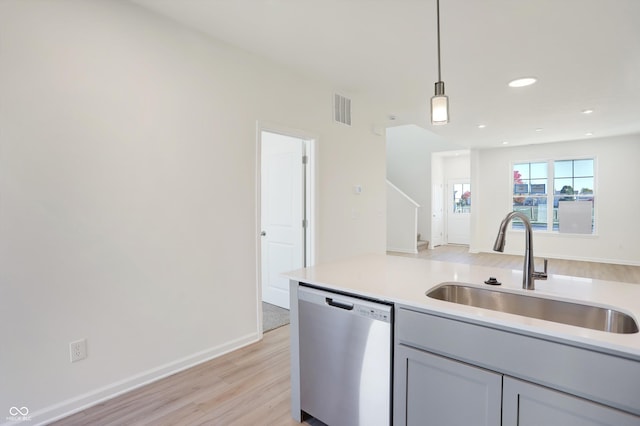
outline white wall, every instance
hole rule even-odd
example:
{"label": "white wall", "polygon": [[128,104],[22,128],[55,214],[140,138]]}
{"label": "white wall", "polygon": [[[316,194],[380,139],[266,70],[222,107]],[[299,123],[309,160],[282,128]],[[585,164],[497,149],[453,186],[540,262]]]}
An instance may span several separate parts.
{"label": "white wall", "polygon": [[387,140],[386,147],[387,169],[387,179],[404,192],[421,206],[418,211],[418,232],[423,240],[429,240],[431,233],[431,156],[432,152],[451,149],[451,145],[443,142],[440,137],[416,125],[405,125],[388,128],[386,132]]}
{"label": "white wall", "polygon": [[470,158],[469,154],[462,154],[458,155],[448,155],[443,157],[443,169],[445,182],[452,180],[461,180],[470,179]]}
{"label": "white wall", "polygon": [[386,224],[387,230],[387,251],[418,254],[416,236],[417,230],[418,210],[420,206],[393,184],[387,181],[387,192],[386,196],[387,204],[387,220]]}
{"label": "white wall", "polygon": [[[353,128],[331,123],[332,85],[311,80],[202,36],[126,2],[9,0],[0,3],[0,352],[0,413],[8,413],[9,406],[28,406],[35,422],[46,420],[190,364],[220,354],[258,338],[256,267],[256,121],[279,124],[318,135],[318,261],[385,250],[385,139],[371,134],[372,123],[384,116],[372,109],[370,100],[354,97]],[[74,364],[69,363],[69,341],[88,338],[88,359]],[[354,196],[352,185],[362,184],[363,194]]]}
{"label": "white wall", "polygon": [[[596,157],[596,208],[597,236],[575,236],[553,233],[534,233],[534,247],[536,256],[640,265],[640,227],[637,222],[640,209],[640,197],[635,195],[640,177],[638,166],[640,155],[640,135],[625,136],[528,146],[485,150],[474,152],[472,191],[480,190],[482,195],[474,199],[473,215],[477,215],[473,222],[472,250],[490,252],[501,220],[511,209],[511,163],[521,161]],[[505,252],[516,254],[524,254],[524,237],[521,231],[511,231],[508,236]],[[474,202],[481,198],[481,204]]]}

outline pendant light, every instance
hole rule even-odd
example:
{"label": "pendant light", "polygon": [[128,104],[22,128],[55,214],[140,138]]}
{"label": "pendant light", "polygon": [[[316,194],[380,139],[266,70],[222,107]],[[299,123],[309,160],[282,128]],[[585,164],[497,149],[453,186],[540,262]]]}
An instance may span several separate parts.
{"label": "pendant light", "polygon": [[444,83],[441,78],[440,44],[440,23],[439,0],[436,0],[437,4],[437,42],[438,64],[438,80],[435,84],[435,94],[431,99],[431,121],[433,125],[441,125],[449,122],[449,109],[448,98],[445,94],[445,88]]}

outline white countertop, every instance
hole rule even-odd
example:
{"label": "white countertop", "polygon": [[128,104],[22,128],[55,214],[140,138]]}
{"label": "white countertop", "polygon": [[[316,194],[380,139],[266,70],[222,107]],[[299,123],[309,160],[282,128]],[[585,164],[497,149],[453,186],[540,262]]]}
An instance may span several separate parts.
{"label": "white countertop", "polygon": [[536,280],[534,291],[522,290],[522,271],[387,255],[367,255],[319,265],[284,274],[287,278],[335,290],[357,294],[376,299],[388,301],[422,309],[524,331],[528,334],[534,334],[601,348],[608,351],[619,352],[640,360],[640,333],[628,334],[616,334],[573,326],[442,301],[426,297],[425,292],[443,282],[455,281],[489,288],[482,282],[491,276],[497,278],[503,284],[492,289],[514,292],[569,301],[582,302],[606,308],[612,308],[630,315],[638,322],[640,315],[640,284],[633,284],[550,274],[548,280]]}

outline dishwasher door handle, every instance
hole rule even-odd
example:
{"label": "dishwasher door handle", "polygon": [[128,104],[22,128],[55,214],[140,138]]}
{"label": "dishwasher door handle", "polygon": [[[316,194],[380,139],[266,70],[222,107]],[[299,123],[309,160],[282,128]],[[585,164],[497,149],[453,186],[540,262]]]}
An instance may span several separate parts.
{"label": "dishwasher door handle", "polygon": [[328,305],[342,309],[347,310],[353,310],[354,306],[353,304],[335,301],[333,298],[326,297],[325,300]]}

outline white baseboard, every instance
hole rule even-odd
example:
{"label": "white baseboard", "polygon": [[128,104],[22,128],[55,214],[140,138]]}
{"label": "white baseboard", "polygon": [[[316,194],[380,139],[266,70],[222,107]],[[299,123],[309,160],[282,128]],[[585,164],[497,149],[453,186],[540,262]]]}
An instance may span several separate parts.
{"label": "white baseboard", "polygon": [[[244,336],[227,343],[188,356],[141,373],[126,379],[119,381],[67,400],[58,403],[29,414],[29,416],[35,425],[44,425],[63,418],[120,395],[192,367],[243,347],[260,340],[260,334],[256,332]],[[15,421],[3,422],[3,426],[15,426]]]}
{"label": "white baseboard", "polygon": [[393,252],[402,253],[415,254],[419,253],[417,249],[411,250],[412,249],[397,248],[387,247],[386,251]]}

